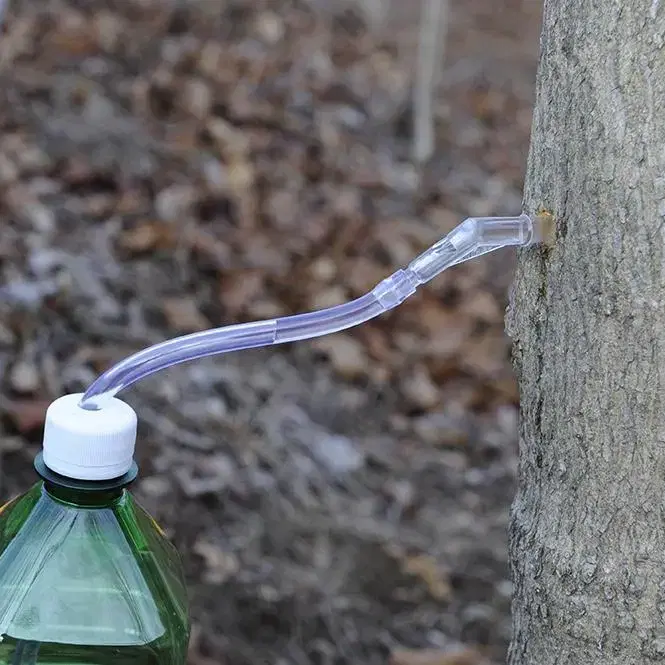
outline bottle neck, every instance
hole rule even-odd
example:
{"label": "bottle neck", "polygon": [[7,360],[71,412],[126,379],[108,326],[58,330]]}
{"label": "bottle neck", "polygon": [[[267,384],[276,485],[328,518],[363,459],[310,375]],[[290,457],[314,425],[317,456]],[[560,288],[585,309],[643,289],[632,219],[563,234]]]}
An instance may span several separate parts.
{"label": "bottle neck", "polygon": [[125,490],[121,488],[110,490],[97,490],[91,489],[81,490],[77,490],[57,485],[48,481],[44,481],[44,487],[49,496],[61,502],[79,507],[98,508],[109,507],[115,504],[122,496]]}
{"label": "bottle neck", "polygon": [[58,501],[79,507],[99,508],[112,506],[120,500],[125,492],[125,488],[137,477],[138,469],[135,463],[127,474],[119,478],[99,481],[82,481],[59,475],[46,466],[41,453],[35,458],[35,469],[44,482],[45,491],[52,497]]}

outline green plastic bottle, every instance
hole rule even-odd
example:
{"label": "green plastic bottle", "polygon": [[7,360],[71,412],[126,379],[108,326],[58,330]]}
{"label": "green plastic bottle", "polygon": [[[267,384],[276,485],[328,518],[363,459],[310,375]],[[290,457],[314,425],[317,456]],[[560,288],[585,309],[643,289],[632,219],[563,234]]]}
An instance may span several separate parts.
{"label": "green plastic bottle", "polygon": [[115,413],[79,414],[73,421],[57,400],[47,414],[44,449],[34,464],[42,480],[25,494],[0,507],[0,665],[185,665],[190,630],[187,596],[179,556],[154,520],[138,505],[126,487],[136,477],[137,469],[132,459],[136,426],[132,409],[120,401]]}

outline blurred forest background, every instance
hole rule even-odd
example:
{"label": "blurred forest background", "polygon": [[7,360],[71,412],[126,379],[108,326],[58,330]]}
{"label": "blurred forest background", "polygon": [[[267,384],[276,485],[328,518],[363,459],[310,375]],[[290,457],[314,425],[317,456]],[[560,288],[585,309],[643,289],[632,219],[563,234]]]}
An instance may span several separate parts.
{"label": "blurred forest background", "polygon": [[[441,76],[435,89],[436,153],[423,169],[411,163],[414,65],[420,2],[393,0],[377,21],[376,3],[322,0],[9,0],[0,45],[0,500],[24,490],[35,480],[30,466],[39,447],[45,406],[58,395],[84,389],[98,373],[135,350],[173,336],[218,325],[310,310],[357,297],[470,215],[514,214],[520,211],[540,27],[540,0],[451,0]],[[517,392],[502,321],[515,256],[508,251],[452,269],[387,317],[349,332],[313,342],[237,354],[182,366],[134,387],[123,395],[140,413],[139,479],[134,492],[165,529],[184,557],[193,610],[190,665],[309,664],[475,665],[503,662],[508,639],[510,594],[506,528],[516,470]]]}

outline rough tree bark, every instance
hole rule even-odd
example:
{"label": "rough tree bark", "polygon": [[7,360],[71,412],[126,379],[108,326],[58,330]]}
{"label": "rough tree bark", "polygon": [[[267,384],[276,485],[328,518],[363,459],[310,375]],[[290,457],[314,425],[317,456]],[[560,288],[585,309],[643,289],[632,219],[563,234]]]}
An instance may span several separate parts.
{"label": "rough tree bark", "polygon": [[525,196],[526,210],[551,210],[557,223],[557,237],[550,250],[528,250],[521,255],[508,320],[521,392],[520,483],[512,514],[511,549],[515,587],[513,640],[508,658],[511,665],[627,665],[665,662],[665,0],[548,0],[545,7],[541,59]]}

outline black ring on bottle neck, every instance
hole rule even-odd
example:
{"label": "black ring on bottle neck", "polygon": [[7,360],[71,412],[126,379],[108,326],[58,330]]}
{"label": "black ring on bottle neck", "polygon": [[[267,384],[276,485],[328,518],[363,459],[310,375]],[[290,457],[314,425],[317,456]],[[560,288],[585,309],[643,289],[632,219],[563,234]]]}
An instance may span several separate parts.
{"label": "black ring on bottle neck", "polygon": [[34,461],[34,467],[38,475],[44,480],[54,485],[68,489],[87,491],[104,491],[123,488],[132,483],[136,478],[138,474],[138,465],[133,461],[131,466],[127,473],[117,478],[105,480],[98,480],[94,481],[73,479],[59,474],[48,468],[44,462],[42,451],[36,457]]}

